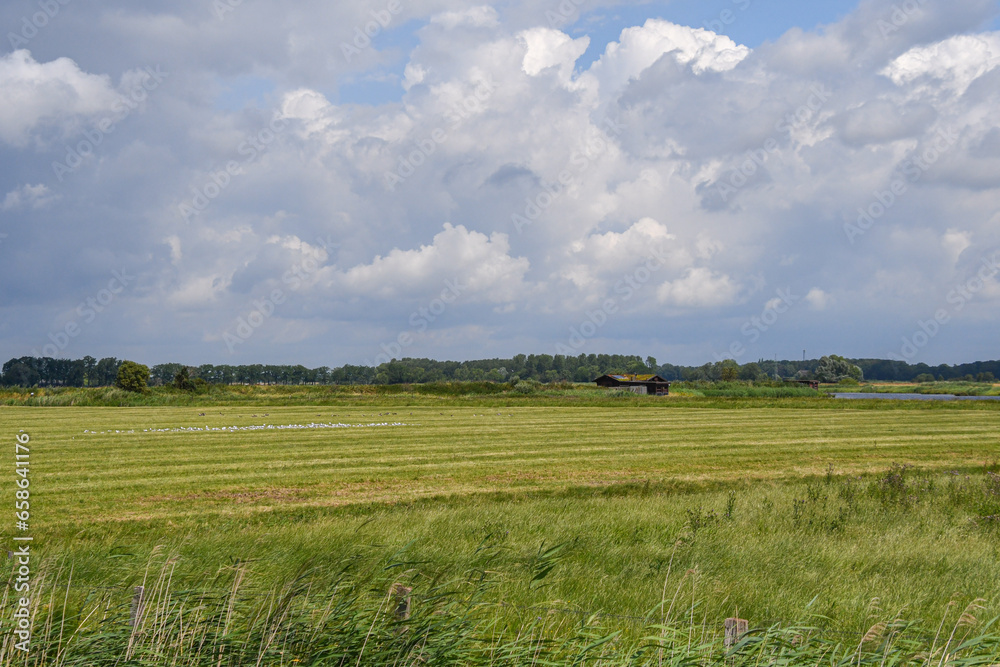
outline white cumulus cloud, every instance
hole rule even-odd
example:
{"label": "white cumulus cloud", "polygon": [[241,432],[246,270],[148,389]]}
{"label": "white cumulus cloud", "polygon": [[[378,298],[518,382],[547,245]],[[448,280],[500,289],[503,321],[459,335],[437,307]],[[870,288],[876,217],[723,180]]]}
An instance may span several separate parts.
{"label": "white cumulus cloud", "polygon": [[964,93],[973,81],[1000,65],[1000,32],[975,35],[960,35],[926,46],[913,48],[894,60],[883,72],[898,85],[905,85],[925,77],[934,80],[936,85],[942,85],[953,90],[958,94]]}
{"label": "white cumulus cloud", "polygon": [[601,57],[588,71],[600,82],[602,95],[622,87],[631,79],[635,79],[662,57],[668,54],[682,65],[689,65],[696,75],[709,71],[727,71],[733,69],[749,55],[750,49],[743,45],[739,45],[729,38],[701,28],[692,28],[657,19],[648,19],[644,25],[625,29],[621,34],[620,41],[610,43]]}
{"label": "white cumulus cloud", "polygon": [[3,99],[0,109],[0,140],[19,147],[28,143],[32,130],[43,125],[53,125],[66,131],[77,117],[91,115],[111,109],[118,98],[108,77],[84,73],[73,60],[63,57],[44,64],[35,61],[30,52],[22,49],[0,57],[0,95]]}
{"label": "white cumulus cloud", "polygon": [[481,28],[489,28],[496,27],[499,22],[499,15],[495,9],[488,5],[479,5],[462,10],[446,11],[431,17],[431,22],[440,25],[449,30],[462,26]]}
{"label": "white cumulus cloud", "polygon": [[549,67],[555,67],[564,82],[568,82],[572,75],[576,61],[584,54],[590,43],[590,38],[586,36],[574,40],[561,31],[544,28],[533,28],[522,33],[521,37],[527,45],[527,51],[523,60],[523,69],[529,75],[536,76]]}
{"label": "white cumulus cloud", "polygon": [[463,286],[463,298],[474,301],[509,302],[525,293],[524,276],[529,268],[528,259],[511,257],[508,236],[499,232],[489,236],[469,230],[462,226],[445,223],[443,230],[434,236],[432,243],[413,250],[394,249],[385,256],[377,256],[371,263],[355,266],[337,275],[335,283],[349,293],[382,299],[416,295],[442,288],[446,280],[456,281]]}
{"label": "white cumulus cloud", "polygon": [[806,294],[805,299],[807,303],[812,310],[821,311],[825,310],[831,299],[830,295],[820,288],[813,288]]}
{"label": "white cumulus cloud", "polygon": [[667,282],[660,286],[658,293],[659,301],[666,305],[693,308],[708,308],[729,305],[734,303],[739,293],[739,287],[728,275],[716,273],[705,267],[691,268],[685,277],[671,282]]}
{"label": "white cumulus cloud", "polygon": [[59,198],[59,195],[53,194],[48,186],[40,183],[35,185],[26,184],[6,194],[0,205],[0,210],[11,211],[24,208],[31,209],[39,209],[44,208]]}

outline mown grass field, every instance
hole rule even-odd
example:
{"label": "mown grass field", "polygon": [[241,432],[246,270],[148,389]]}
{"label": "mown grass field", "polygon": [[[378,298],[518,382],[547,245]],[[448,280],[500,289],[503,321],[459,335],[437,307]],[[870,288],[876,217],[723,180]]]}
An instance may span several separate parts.
{"label": "mown grass field", "polygon": [[[605,623],[629,628],[670,615],[696,627],[719,629],[724,618],[738,614],[756,625],[809,621],[838,636],[862,636],[883,620],[921,620],[932,632],[942,620],[950,626],[973,601],[979,623],[1000,614],[1000,467],[1000,410],[992,406],[844,406],[827,401],[720,401],[707,399],[625,399],[578,406],[569,401],[380,397],[320,405],[240,405],[165,407],[0,407],[0,422],[12,455],[14,435],[22,429],[31,436],[31,531],[50,599],[38,618],[61,603],[69,616],[104,598],[108,608],[127,606],[133,586],[169,575],[171,590],[232,592],[237,571],[242,591],[262,600],[308,571],[312,595],[339,582],[347,565],[374,601],[395,580],[424,590],[474,571],[490,583],[482,594],[507,629],[544,616],[555,636],[570,629],[582,616],[550,610],[603,612]],[[155,432],[162,429],[332,424],[406,424],[357,428]],[[5,483],[1,502],[13,509],[13,485]],[[13,457],[8,454],[6,479],[13,479]]]}

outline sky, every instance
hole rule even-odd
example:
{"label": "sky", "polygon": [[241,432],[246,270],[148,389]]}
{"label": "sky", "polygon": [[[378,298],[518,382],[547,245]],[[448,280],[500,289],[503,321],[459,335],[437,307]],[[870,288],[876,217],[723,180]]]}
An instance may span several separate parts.
{"label": "sky", "polygon": [[366,365],[407,357],[465,360],[528,354],[634,354],[682,365],[837,354],[939,364],[1000,358],[1000,6],[996,0],[831,1],[745,0],[642,2],[599,0],[509,1],[490,5],[454,0],[292,1],[220,0],[83,3],[78,0],[6,0],[0,11],[0,360],[29,355],[68,358],[116,356],[144,363]]}

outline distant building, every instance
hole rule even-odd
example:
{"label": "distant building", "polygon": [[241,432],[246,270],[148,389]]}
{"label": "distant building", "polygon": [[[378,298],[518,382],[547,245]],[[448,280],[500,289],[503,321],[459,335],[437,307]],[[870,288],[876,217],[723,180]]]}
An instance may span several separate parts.
{"label": "distant building", "polygon": [[790,384],[796,384],[804,386],[808,386],[812,389],[819,390],[819,382],[815,380],[796,379],[792,378],[787,378],[783,381]]}
{"label": "distant building", "polygon": [[594,380],[598,387],[607,388],[623,388],[638,394],[660,396],[669,395],[670,382],[657,375],[643,375],[628,374],[624,375],[605,375]]}

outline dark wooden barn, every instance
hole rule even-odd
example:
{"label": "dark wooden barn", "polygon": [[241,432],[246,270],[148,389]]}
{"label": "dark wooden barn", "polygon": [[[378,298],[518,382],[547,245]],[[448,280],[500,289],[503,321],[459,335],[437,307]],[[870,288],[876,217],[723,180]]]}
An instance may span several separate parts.
{"label": "dark wooden barn", "polygon": [[631,374],[627,375],[605,375],[594,380],[598,387],[607,388],[625,388],[640,394],[645,394],[657,396],[664,396],[669,395],[670,382],[657,375],[640,375]]}

